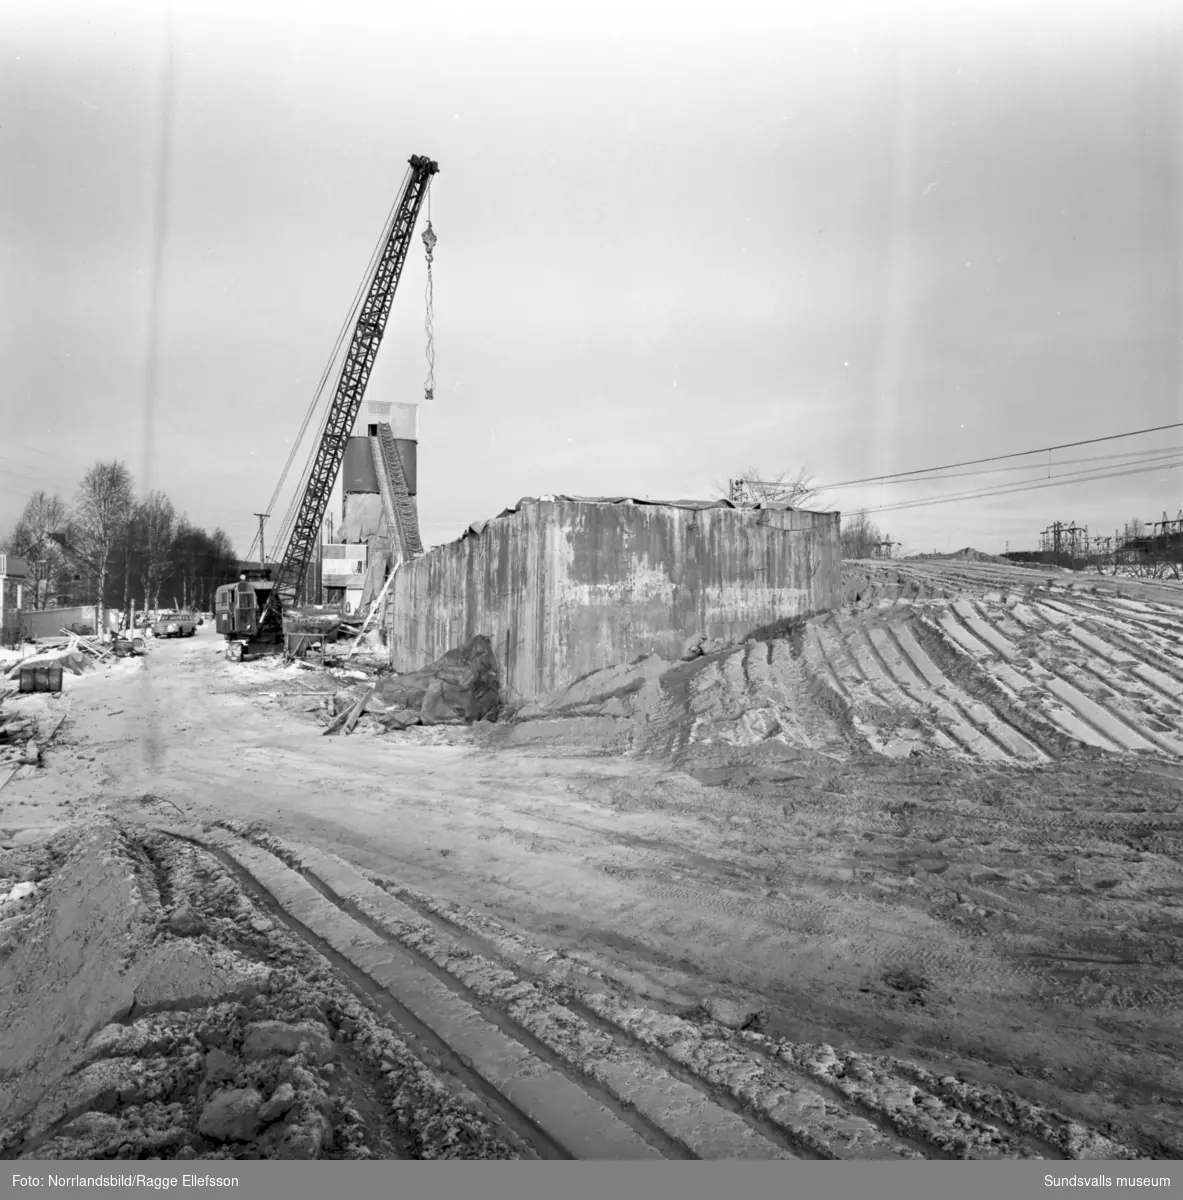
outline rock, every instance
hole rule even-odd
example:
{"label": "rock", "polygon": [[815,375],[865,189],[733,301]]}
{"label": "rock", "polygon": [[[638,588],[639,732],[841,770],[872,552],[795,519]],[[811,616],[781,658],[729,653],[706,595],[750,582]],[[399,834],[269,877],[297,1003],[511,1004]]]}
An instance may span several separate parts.
{"label": "rock", "polygon": [[234,1078],[238,1071],[240,1064],[237,1058],[219,1049],[212,1049],[205,1055],[205,1069],[207,1077],[214,1082],[223,1082]]}
{"label": "rock", "polygon": [[706,635],[702,633],[694,633],[683,644],[680,655],[681,661],[690,661],[704,654],[704,645],[707,641]]}
{"label": "rock", "polygon": [[288,1159],[316,1159],[323,1149],[331,1148],[333,1140],[332,1128],[326,1117],[320,1112],[315,1112],[304,1122],[290,1126],[280,1138],[277,1148],[280,1157]]}
{"label": "rock", "polygon": [[259,1118],[262,1123],[268,1124],[282,1117],[294,1104],[296,1097],[295,1091],[290,1083],[284,1082],[277,1087],[268,1101],[263,1104],[259,1111]]}
{"label": "rock", "polygon": [[716,1022],[728,1028],[739,1030],[743,1029],[760,1028],[767,1016],[763,1011],[755,1007],[724,998],[712,997],[702,1003],[702,1008],[706,1015]]}
{"label": "rock", "polygon": [[220,1141],[232,1141],[247,1142],[254,1138],[259,1128],[259,1111],[262,1101],[258,1092],[252,1088],[224,1091],[212,1099],[202,1111],[198,1125],[199,1132],[204,1136]]}
{"label": "rock", "polygon": [[247,1026],[242,1052],[248,1058],[254,1059],[272,1056],[290,1056],[295,1054],[304,1046],[310,1059],[320,1064],[330,1061],[334,1054],[334,1048],[327,1029],[317,1022],[304,1021],[294,1025],[276,1021],[261,1021]]}
{"label": "rock", "polygon": [[[434,663],[419,671],[388,677],[378,682],[367,704],[371,710],[383,717],[383,724],[390,715],[404,726],[414,723],[429,725],[470,723],[480,720],[496,720],[501,704],[499,666],[488,637],[478,635],[460,647],[449,651]],[[403,718],[401,709],[418,715],[418,721],[412,722]]]}
{"label": "rock", "polygon": [[420,713],[407,708],[395,707],[383,711],[377,714],[377,719],[388,729],[399,730],[422,724]]}
{"label": "rock", "polygon": [[155,946],[149,954],[143,956],[137,968],[139,979],[135,993],[135,1002],[138,1009],[149,1011],[174,1007],[196,1007],[252,997],[257,993],[268,974],[267,968],[228,953],[225,949],[187,940],[166,940]]}
{"label": "rock", "polygon": [[274,927],[271,921],[260,917],[251,921],[250,926],[254,932],[261,935],[270,932]]}
{"label": "rock", "polygon": [[187,901],[181,904],[170,916],[167,921],[167,926],[171,932],[180,936],[187,937],[196,936],[205,930],[204,922]]}

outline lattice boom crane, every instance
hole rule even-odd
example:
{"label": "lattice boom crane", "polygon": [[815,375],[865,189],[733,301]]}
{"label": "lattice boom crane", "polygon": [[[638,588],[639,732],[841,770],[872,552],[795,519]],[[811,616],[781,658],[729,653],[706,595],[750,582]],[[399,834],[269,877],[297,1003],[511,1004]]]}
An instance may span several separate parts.
{"label": "lattice boom crane", "polygon": [[339,376],[322,438],[315,449],[311,469],[281,561],[269,584],[259,580],[252,589],[258,594],[257,620],[233,620],[234,630],[225,630],[230,638],[228,657],[241,657],[246,638],[263,642],[282,641],[282,610],[293,605],[316,547],[332,490],[341,470],[348,439],[359,413],[417,221],[438,163],[417,154],[409,159],[410,171],[396,210],[394,220],[359,313]]}

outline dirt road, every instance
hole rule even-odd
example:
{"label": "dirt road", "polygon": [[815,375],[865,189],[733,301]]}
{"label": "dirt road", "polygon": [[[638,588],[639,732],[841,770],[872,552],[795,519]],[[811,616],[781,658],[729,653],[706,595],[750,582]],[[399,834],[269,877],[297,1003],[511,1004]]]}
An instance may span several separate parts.
{"label": "dirt road", "polygon": [[[886,609],[835,616],[797,637],[690,664],[677,721],[669,681],[640,738],[626,701],[513,728],[508,738],[438,730],[322,739],[308,699],[260,695],[324,689],[313,674],[275,664],[231,668],[214,636],[154,645],[149,659],[70,680],[67,717],[40,771],[14,779],[0,795],[0,835],[16,848],[105,813],[134,839],[159,837],[215,860],[271,919],[362,995],[378,996],[415,1053],[454,1081],[505,1153],[585,1157],[1181,1156],[1182,1152],[1181,777],[1169,720],[1109,705],[1127,739],[1137,723],[1140,754],[1080,715],[1088,674],[1066,654],[1108,631],[1127,659],[1113,664],[1161,707],[1175,703],[1171,621],[1153,610],[1155,645],[1128,632],[1137,610],[1104,608],[1071,628],[1025,642],[1004,602],[979,595],[951,613],[905,613],[895,595]],[[969,638],[1015,673],[1055,651],[1060,665],[1042,668],[1070,686],[1045,713],[992,690],[989,713],[978,711],[980,679],[1011,687]],[[773,698],[725,713],[704,672]],[[963,691],[923,677],[907,636]],[[940,753],[904,756],[887,752],[903,738]],[[965,659],[941,658],[940,630],[965,650]],[[938,715],[885,727],[886,710]],[[1058,599],[1030,611],[1054,626]],[[1072,714],[1098,736],[1073,740]],[[587,753],[596,744],[634,752]]]}

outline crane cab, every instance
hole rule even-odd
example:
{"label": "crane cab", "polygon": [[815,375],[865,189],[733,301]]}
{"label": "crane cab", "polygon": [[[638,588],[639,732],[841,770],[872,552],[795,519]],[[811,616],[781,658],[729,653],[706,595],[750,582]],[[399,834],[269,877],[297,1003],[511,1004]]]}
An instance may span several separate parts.
{"label": "crane cab", "polygon": [[215,594],[215,623],[217,632],[232,642],[240,643],[266,633],[260,623],[273,586],[270,568],[242,573],[238,581],[218,587]]}

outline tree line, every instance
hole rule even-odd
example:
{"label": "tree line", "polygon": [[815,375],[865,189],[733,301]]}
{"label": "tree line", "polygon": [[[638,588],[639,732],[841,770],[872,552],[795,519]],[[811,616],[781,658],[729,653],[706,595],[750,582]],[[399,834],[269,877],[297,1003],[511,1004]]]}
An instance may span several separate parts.
{"label": "tree line", "polygon": [[85,473],[71,504],[41,489],[30,496],[11,534],[2,542],[5,553],[26,559],[28,568],[24,605],[36,609],[82,603],[127,609],[132,602],[147,609],[160,608],[161,599],[186,609],[211,610],[215,588],[238,577],[238,560],[228,535],[218,527],[210,534],[179,513],[165,494],[155,489],[138,498],[131,474],[123,462],[98,462]]}

